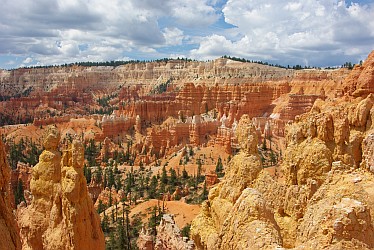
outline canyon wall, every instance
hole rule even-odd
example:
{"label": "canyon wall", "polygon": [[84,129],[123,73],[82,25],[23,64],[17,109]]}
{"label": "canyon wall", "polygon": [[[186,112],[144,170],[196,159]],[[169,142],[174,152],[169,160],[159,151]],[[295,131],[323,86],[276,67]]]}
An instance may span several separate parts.
{"label": "canyon wall", "polygon": [[[341,83],[348,71],[344,70],[296,70],[273,67],[254,63],[242,63],[223,58],[209,62],[200,62],[181,60],[176,60],[142,63],[131,63],[116,67],[59,66],[46,68],[17,69],[9,71],[2,71],[0,79],[1,98],[0,111],[6,118],[2,123],[9,124],[31,122],[35,119],[45,118],[51,115],[57,116],[93,113],[98,112],[109,114],[107,110],[96,101],[103,96],[110,97],[109,103],[119,109],[119,113],[132,117],[140,116],[145,121],[160,123],[169,116],[176,117],[179,110],[183,111],[186,116],[191,116],[203,113],[214,108],[226,113],[232,113],[231,119],[239,119],[242,114],[249,114],[253,116],[261,116],[272,111],[272,102],[284,93],[296,94],[303,87],[306,95],[318,95],[323,89],[328,96],[334,96],[336,89],[342,89]],[[166,86],[166,93],[158,93],[157,89],[161,86]],[[17,114],[16,118],[11,114]]]}

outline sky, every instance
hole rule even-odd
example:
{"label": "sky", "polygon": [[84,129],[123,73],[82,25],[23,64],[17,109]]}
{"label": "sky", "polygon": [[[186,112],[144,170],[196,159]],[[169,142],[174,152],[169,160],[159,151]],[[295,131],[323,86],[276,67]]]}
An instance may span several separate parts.
{"label": "sky", "polygon": [[226,55],[284,65],[323,66],[336,66],[348,62],[357,63],[365,58],[374,48],[374,0],[355,0],[351,1],[331,0],[295,0],[291,1],[281,0],[1,0],[0,15],[0,68],[8,69],[26,66],[49,65],[88,61],[135,60],[148,60],[180,57],[201,60],[210,60]]}

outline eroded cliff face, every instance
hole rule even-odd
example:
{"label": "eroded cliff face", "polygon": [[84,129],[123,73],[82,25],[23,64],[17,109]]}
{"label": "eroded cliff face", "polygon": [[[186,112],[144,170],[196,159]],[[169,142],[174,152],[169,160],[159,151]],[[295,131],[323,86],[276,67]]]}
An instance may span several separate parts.
{"label": "eroded cliff face", "polygon": [[367,59],[362,65],[355,65],[354,69],[345,82],[344,87],[345,92],[356,97],[361,96],[366,96],[369,94],[374,92],[374,50],[369,55]]}
{"label": "eroded cliff face", "polygon": [[105,245],[104,236],[100,226],[100,219],[93,206],[92,200],[88,195],[86,181],[83,174],[84,150],[82,143],[76,139],[70,144],[66,145],[62,156],[58,150],[58,146],[60,139],[59,131],[54,127],[49,127],[46,131],[45,137],[43,143],[45,149],[39,157],[39,163],[33,168],[30,188],[33,198],[30,206],[24,208],[20,208],[18,212],[18,221],[20,228],[22,244],[22,249],[104,249]]}
{"label": "eroded cliff face", "polygon": [[0,249],[18,250],[21,249],[21,245],[18,228],[16,222],[15,218],[11,210],[11,203],[9,199],[9,192],[12,192],[9,188],[10,174],[10,169],[6,161],[6,157],[3,145],[2,140],[0,140],[0,240]]}
{"label": "eroded cliff face", "polygon": [[374,93],[362,98],[348,97],[331,101],[317,100],[310,112],[297,117],[295,123],[286,126],[287,147],[283,161],[278,168],[278,175],[272,176],[263,169],[257,154],[256,133],[252,132],[252,126],[245,115],[240,121],[237,130],[237,136],[241,151],[230,162],[223,181],[209,192],[208,201],[203,204],[200,213],[192,223],[191,235],[199,249],[272,249],[279,247],[302,249],[345,249],[349,248],[372,249],[374,245],[373,237],[374,191],[374,179],[372,162],[373,138]]}

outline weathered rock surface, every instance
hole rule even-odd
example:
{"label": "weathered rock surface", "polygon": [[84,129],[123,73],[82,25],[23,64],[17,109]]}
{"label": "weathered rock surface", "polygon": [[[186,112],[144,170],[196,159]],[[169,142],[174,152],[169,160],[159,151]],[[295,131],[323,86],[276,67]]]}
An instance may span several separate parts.
{"label": "weathered rock surface", "polygon": [[82,143],[77,140],[66,146],[62,158],[58,148],[60,137],[58,130],[53,126],[47,129],[43,144],[45,149],[39,157],[39,163],[33,168],[30,186],[33,197],[31,205],[18,211],[18,220],[21,232],[22,249],[104,249],[105,245],[104,236],[100,226],[100,219],[93,206],[92,200],[88,195],[86,182],[83,173],[84,149]]}
{"label": "weathered rock surface", "polygon": [[347,93],[356,97],[361,96],[365,97],[369,94],[374,92],[374,51],[372,51],[368,57],[362,65],[356,65],[346,80],[344,85],[344,89]]}
{"label": "weathered rock surface", "polygon": [[0,249],[19,250],[21,249],[21,245],[18,228],[16,222],[15,218],[11,210],[11,204],[9,198],[9,194],[10,190],[8,184],[10,180],[10,169],[6,161],[6,157],[3,145],[2,140],[0,140],[0,240]]}
{"label": "weathered rock surface", "polygon": [[208,201],[203,204],[200,214],[192,222],[191,235],[199,249],[273,249],[282,247],[300,249],[370,249],[374,247],[373,234],[374,222],[372,218],[374,209],[374,177],[372,172],[373,132],[373,94],[369,94],[364,98],[350,98],[348,103],[345,98],[332,101],[317,100],[310,112],[296,117],[296,122],[286,126],[286,137],[287,145],[283,161],[279,167],[280,175],[271,177],[262,167],[261,161],[256,158],[257,151],[256,134],[245,115],[239,122],[236,132],[241,151],[231,159],[223,181],[209,191]]}
{"label": "weathered rock surface", "polygon": [[159,226],[157,226],[157,235],[155,245],[155,249],[158,250],[168,249],[175,250],[191,250],[195,249],[194,242],[182,237],[180,230],[176,224],[172,215],[168,214],[164,214],[160,222]]}
{"label": "weathered rock surface", "polygon": [[[193,222],[191,228],[191,236],[198,248],[219,249],[231,248],[238,249],[245,249],[250,245],[257,246],[259,250],[265,244],[262,242],[272,242],[276,247],[281,241],[278,231],[274,222],[274,216],[267,210],[265,202],[257,191],[247,188],[252,186],[262,168],[261,160],[257,152],[257,144],[258,140],[256,131],[248,116],[243,116],[238,125],[236,132],[238,142],[242,149],[240,153],[234,156],[229,165],[224,181],[219,184],[209,192],[208,201],[202,205],[202,211]],[[249,241],[248,238],[251,234],[247,229],[252,227],[262,228],[259,230],[265,233],[262,236]],[[247,217],[250,211],[258,211],[251,217]],[[240,227],[242,234],[236,234],[238,227]]]}

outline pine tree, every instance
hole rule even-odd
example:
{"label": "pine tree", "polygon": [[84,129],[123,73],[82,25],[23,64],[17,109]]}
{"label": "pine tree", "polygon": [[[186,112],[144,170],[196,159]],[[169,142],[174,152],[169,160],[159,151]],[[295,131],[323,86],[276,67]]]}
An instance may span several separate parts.
{"label": "pine tree", "polygon": [[157,207],[155,206],[154,205],[151,216],[148,222],[148,227],[150,228],[151,232],[152,235],[156,235],[157,231],[156,232],[157,220]]}
{"label": "pine tree", "polygon": [[203,178],[201,174],[202,168],[201,160],[199,158],[197,161],[198,167],[197,172],[197,176],[196,178],[198,179],[196,180],[198,184],[199,183],[201,182]]}
{"label": "pine tree", "polygon": [[112,193],[110,188],[109,193],[109,207],[113,206],[112,205],[113,200],[112,199]]}
{"label": "pine tree", "polygon": [[215,172],[217,173],[217,175],[221,173],[223,170],[223,166],[222,161],[220,156],[217,161]]}
{"label": "pine tree", "polygon": [[109,237],[109,243],[107,245],[106,249],[111,250],[115,250],[116,248],[116,241],[114,232],[110,232]]}
{"label": "pine tree", "polygon": [[122,220],[118,220],[117,222],[116,229],[116,239],[117,237],[116,245],[117,249],[126,249],[127,245],[127,239],[125,234],[124,225],[122,222]]}
{"label": "pine tree", "polygon": [[97,210],[99,214],[105,210],[105,206],[102,201],[103,200],[99,200],[98,209]]}
{"label": "pine tree", "polygon": [[117,175],[116,177],[115,186],[117,191],[121,189],[122,187],[122,175]]}
{"label": "pine tree", "polygon": [[202,200],[206,200],[208,196],[207,186],[206,185],[206,181],[204,181],[203,192],[202,193],[202,197],[201,195]]}
{"label": "pine tree", "polygon": [[96,171],[95,173],[96,177],[96,181],[99,183],[103,182],[102,181],[102,170],[100,166],[98,166]]}
{"label": "pine tree", "polygon": [[170,185],[173,187],[176,185],[177,179],[176,171],[172,168],[170,168]]}
{"label": "pine tree", "polygon": [[108,187],[110,188],[115,185],[115,180],[113,171],[112,167],[109,167],[108,170]]}
{"label": "pine tree", "polygon": [[152,199],[156,197],[156,196],[158,181],[156,177],[157,176],[153,176],[151,180],[151,182],[148,192],[149,199],[150,198]]}
{"label": "pine tree", "polygon": [[167,174],[165,165],[164,164],[162,171],[161,182],[165,184],[167,184],[168,180],[167,178]]}
{"label": "pine tree", "polygon": [[19,204],[23,201],[25,201],[24,192],[23,184],[22,180],[19,179],[17,184],[17,188],[15,192],[15,202],[17,206]]}
{"label": "pine tree", "polygon": [[86,179],[86,182],[89,184],[91,181],[91,176],[92,174],[90,166],[89,168],[85,163],[84,166],[83,172]]}
{"label": "pine tree", "polygon": [[104,212],[104,216],[102,221],[101,222],[101,226],[104,233],[105,231],[105,233],[109,232],[109,219],[107,215],[105,213],[105,209]]}

